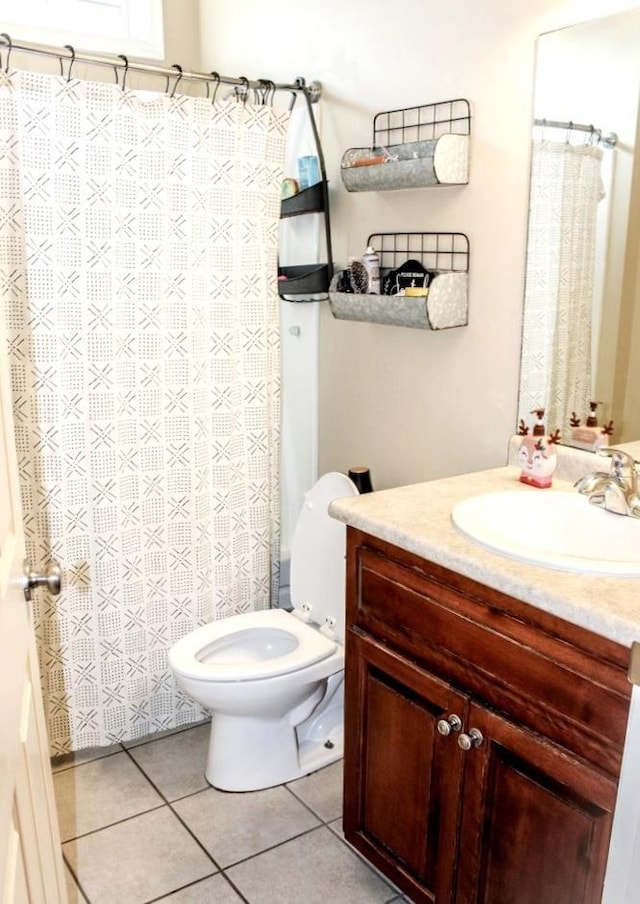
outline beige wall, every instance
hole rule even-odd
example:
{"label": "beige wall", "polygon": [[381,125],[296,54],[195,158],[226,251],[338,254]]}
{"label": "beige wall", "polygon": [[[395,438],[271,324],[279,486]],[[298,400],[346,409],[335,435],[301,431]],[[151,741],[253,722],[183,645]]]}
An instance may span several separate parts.
{"label": "beige wall", "polygon": [[[177,62],[186,70],[197,71],[201,69],[200,46],[199,0],[163,0],[164,37],[165,41],[165,61],[152,61],[158,65],[170,66]],[[60,75],[59,64],[56,59],[30,54],[21,54],[15,51],[11,55],[11,63],[14,67]],[[76,62],[73,68],[73,75],[81,78],[110,82],[114,82],[114,71],[109,67],[93,66]],[[164,89],[165,79],[157,76],[147,76],[131,71],[127,76],[127,87],[160,90]],[[202,93],[202,87],[183,82],[180,89],[188,93]],[[121,50],[115,41],[112,50],[113,55],[117,55]],[[55,37],[46,42],[57,47]],[[68,42],[73,45],[74,41],[73,35],[69,35]],[[17,33],[11,36],[19,41],[21,36]]]}
{"label": "beige wall", "polygon": [[[188,70],[195,71],[201,70],[200,41],[199,0],[163,0],[164,31],[165,41],[165,64],[170,66],[176,63]],[[196,88],[192,90],[202,92],[202,87]]]}
{"label": "beige wall", "polygon": [[[348,255],[362,252],[368,233],[390,231],[463,231],[471,242],[470,326],[439,333],[333,320],[324,304],[320,324],[320,471],[367,464],[378,489],[504,463],[516,417],[528,186],[529,144],[535,40],[537,33],[639,5],[628,0],[435,0],[401,0],[393,5],[379,0],[323,0],[323,4],[286,0],[201,0],[202,65],[206,69],[288,81],[299,75],[323,81],[323,142],[331,188],[334,258],[342,266]],[[471,179],[468,187],[350,195],[341,186],[339,164],[344,149],[369,143],[372,118],[376,111],[461,97],[467,97],[473,106]]]}

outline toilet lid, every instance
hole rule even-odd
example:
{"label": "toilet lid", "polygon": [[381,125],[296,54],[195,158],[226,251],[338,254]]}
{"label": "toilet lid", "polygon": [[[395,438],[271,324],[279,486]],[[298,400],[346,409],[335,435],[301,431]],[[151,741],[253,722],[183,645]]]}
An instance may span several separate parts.
{"label": "toilet lid", "polygon": [[296,525],[291,546],[290,594],[293,606],[299,609],[303,603],[311,605],[311,620],[322,626],[326,617],[335,619],[334,631],[340,640],[344,641],[345,619],[345,547],[346,529],[343,523],[332,518],[328,513],[328,506],[335,499],[359,495],[356,486],[346,475],[338,472],[330,472],[321,477],[306,495]]}

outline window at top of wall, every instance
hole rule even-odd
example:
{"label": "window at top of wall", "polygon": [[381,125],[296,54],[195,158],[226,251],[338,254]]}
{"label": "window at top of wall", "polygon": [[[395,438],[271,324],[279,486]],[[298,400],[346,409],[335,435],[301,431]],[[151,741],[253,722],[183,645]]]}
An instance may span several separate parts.
{"label": "window at top of wall", "polygon": [[111,54],[120,53],[137,57],[160,59],[164,58],[164,39],[162,9],[162,0],[20,0],[19,3],[0,2],[1,28],[17,42],[24,41],[60,46],[71,44],[78,50],[94,51]]}

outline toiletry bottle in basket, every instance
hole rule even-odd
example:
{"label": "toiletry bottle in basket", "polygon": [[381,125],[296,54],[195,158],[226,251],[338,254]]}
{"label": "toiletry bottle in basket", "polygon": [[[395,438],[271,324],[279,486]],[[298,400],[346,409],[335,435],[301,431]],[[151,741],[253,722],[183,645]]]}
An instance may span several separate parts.
{"label": "toiletry bottle in basket", "polygon": [[380,261],[378,256],[373,247],[368,246],[362,258],[362,262],[367,270],[368,276],[368,293],[373,294],[380,294],[381,290],[380,265]]}

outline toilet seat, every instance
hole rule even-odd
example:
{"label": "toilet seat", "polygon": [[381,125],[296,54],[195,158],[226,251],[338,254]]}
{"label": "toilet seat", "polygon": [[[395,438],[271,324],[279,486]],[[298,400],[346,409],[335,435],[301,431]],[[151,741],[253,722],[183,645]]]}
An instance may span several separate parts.
{"label": "toilet seat", "polygon": [[288,674],[328,658],[338,647],[337,643],[284,610],[273,609],[240,614],[207,624],[191,632],[172,646],[169,653],[169,666],[190,678],[205,681],[248,681]]}

